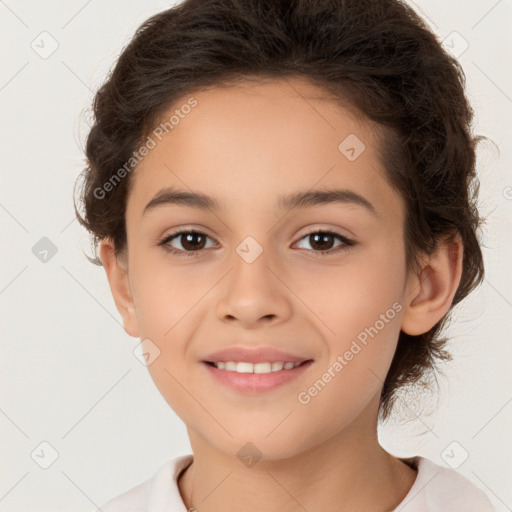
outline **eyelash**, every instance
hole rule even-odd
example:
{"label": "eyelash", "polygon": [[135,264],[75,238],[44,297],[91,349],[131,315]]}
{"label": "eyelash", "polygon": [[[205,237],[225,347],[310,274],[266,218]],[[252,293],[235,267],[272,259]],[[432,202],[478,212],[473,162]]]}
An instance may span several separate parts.
{"label": "eyelash", "polygon": [[[192,229],[190,230],[181,230],[167,236],[157,244],[160,246],[168,253],[173,254],[179,257],[183,256],[186,257],[196,257],[204,250],[190,251],[185,251],[174,248],[168,245],[170,241],[184,234],[196,234],[205,236],[211,238],[206,233]],[[344,245],[340,246],[337,248],[324,251],[311,251],[317,254],[324,256],[336,253],[342,251],[346,251],[352,249],[356,242],[336,232],[329,229],[320,229],[309,232],[303,235],[300,239],[301,240],[313,234],[325,234],[332,235],[342,241]]]}

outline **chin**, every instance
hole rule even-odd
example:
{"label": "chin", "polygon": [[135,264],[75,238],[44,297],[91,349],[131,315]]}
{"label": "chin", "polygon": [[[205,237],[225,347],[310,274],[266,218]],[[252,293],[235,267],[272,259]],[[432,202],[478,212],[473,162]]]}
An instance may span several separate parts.
{"label": "chin", "polygon": [[209,444],[217,450],[231,456],[235,456],[240,459],[241,463],[249,467],[255,464],[259,461],[273,461],[289,459],[294,457],[318,444],[318,439],[309,443],[304,442],[304,431],[299,428],[295,434],[284,428],[280,436],[276,430],[269,435],[267,434],[275,429],[275,425],[269,429],[243,429],[241,434],[237,435],[234,430],[230,430],[233,438],[223,434],[222,439],[206,439]]}

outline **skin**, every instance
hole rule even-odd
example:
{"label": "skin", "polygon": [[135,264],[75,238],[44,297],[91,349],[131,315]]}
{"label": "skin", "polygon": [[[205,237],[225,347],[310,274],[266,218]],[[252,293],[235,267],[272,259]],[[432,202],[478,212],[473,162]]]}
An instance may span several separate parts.
{"label": "skin", "polygon": [[[178,481],[186,508],[194,507],[200,512],[321,510],[342,512],[355,510],[390,511],[404,499],[418,473],[380,447],[377,437],[378,402],[382,386],[396,348],[400,330],[414,335],[426,332],[448,312],[461,277],[463,247],[458,236],[423,261],[421,272],[406,274],[403,235],[404,203],[384,178],[371,125],[354,117],[350,112],[322,96],[322,91],[304,80],[297,79],[208,88],[194,95],[199,104],[146,156],[135,171],[126,211],[128,251],[116,258],[111,240],[105,239],[100,246],[100,256],[127,334],[142,339],[149,338],[162,352],[148,367],[152,379],[169,405],[186,424],[195,460]],[[214,381],[199,361],[211,352],[231,345],[270,346],[314,359],[314,364],[299,378],[272,391],[251,396],[233,391]],[[298,402],[297,394],[309,388],[366,327],[372,326],[397,301],[403,308],[306,406]],[[378,217],[358,205],[334,203],[286,211],[277,207],[277,198],[292,191],[326,188],[350,188],[374,204]],[[171,185],[212,195],[224,206],[216,214],[181,205],[162,206],[142,215],[145,206],[161,188]],[[157,242],[182,228],[200,230],[209,237],[194,258],[167,253]],[[317,249],[308,234],[330,228],[358,243],[349,249],[334,251],[344,244],[336,238]],[[337,148],[349,134],[355,134],[367,147],[355,161],[349,161]],[[247,263],[235,250],[248,235],[254,238],[264,251],[253,263]],[[261,459],[251,468],[242,463],[236,453],[249,441],[261,451]],[[179,236],[167,244],[185,252],[186,241]],[[330,255],[319,255],[318,250],[332,250]]]}

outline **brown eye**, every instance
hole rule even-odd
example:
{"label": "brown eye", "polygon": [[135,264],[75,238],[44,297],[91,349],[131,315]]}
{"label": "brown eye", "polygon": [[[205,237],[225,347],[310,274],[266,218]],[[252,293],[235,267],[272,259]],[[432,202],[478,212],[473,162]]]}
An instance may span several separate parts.
{"label": "brown eye", "polygon": [[183,248],[187,250],[193,250],[200,249],[204,248],[205,242],[205,236],[201,234],[193,232],[195,233],[188,233],[182,234],[178,236]]}
{"label": "brown eye", "polygon": [[[205,248],[206,239],[211,238],[204,233],[197,231],[188,231],[182,230],[167,237],[158,244],[163,246],[166,251],[174,254],[188,256],[194,256]],[[170,244],[177,241],[181,248],[176,248]]]}
{"label": "brown eye", "polygon": [[310,235],[309,236],[309,240],[313,248],[320,250],[327,250],[331,249],[335,241],[335,237],[333,235],[326,233],[315,233]]}
{"label": "brown eye", "polygon": [[[313,249],[311,250],[320,254],[330,254],[338,252],[340,250],[346,250],[354,245],[356,243],[340,234],[330,230],[316,230],[318,231],[311,232],[302,237],[300,240],[307,239]],[[342,243],[333,249],[333,245],[337,239]]]}

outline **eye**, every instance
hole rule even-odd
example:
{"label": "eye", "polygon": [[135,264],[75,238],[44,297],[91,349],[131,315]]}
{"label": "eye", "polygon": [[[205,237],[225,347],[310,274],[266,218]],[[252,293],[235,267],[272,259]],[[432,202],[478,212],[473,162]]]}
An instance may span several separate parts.
{"label": "eye", "polygon": [[[161,245],[167,252],[175,254],[178,256],[187,256],[185,257],[195,256],[204,248],[206,238],[210,238],[209,236],[202,232],[194,230],[182,230],[168,236],[163,239],[158,245]],[[176,239],[184,249],[176,249],[169,244]]]}
{"label": "eye", "polygon": [[[339,252],[341,250],[347,250],[351,248],[355,245],[354,241],[336,232],[329,229],[323,229],[310,232],[302,237],[301,240],[307,239],[311,245],[324,250],[314,250],[313,252],[323,255],[331,254]],[[334,251],[331,246],[336,238],[342,242]]]}
{"label": "eye", "polygon": [[[178,256],[193,257],[199,255],[202,249],[205,249],[205,241],[210,237],[203,232],[195,230],[182,230],[165,237],[158,245],[162,246],[166,252],[174,254]],[[312,243],[314,247],[319,248],[324,250],[313,250],[313,252],[323,255],[336,253],[342,250],[348,250],[357,243],[340,234],[330,229],[312,231],[303,236],[300,240],[307,239]],[[334,249],[324,246],[330,246],[336,238],[342,243]],[[173,247],[171,244],[176,239],[183,248],[181,249]]]}

